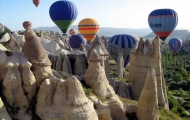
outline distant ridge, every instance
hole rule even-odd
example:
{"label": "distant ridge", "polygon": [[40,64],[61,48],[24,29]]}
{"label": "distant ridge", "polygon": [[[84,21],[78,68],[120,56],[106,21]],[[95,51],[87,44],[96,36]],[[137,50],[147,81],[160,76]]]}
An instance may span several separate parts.
{"label": "distant ridge", "polygon": [[[101,27],[99,32],[98,34],[99,36],[103,36],[103,35],[109,38],[110,37],[111,37],[117,34],[128,34],[139,38],[142,37],[143,39],[147,39],[152,40],[156,36],[152,31],[150,28],[135,29],[125,28],[119,28],[105,27]],[[190,34],[189,30],[182,30],[182,29],[180,30],[176,29],[178,30],[174,30],[172,33],[167,39],[169,39],[173,37],[177,37],[183,40],[185,40],[190,39]],[[62,33],[60,29],[56,26],[51,26],[53,27],[44,27],[32,28],[35,30],[49,31],[53,31],[57,32]],[[69,29],[76,29],[78,32],[78,26],[76,25],[71,26],[68,30],[69,32]],[[68,31],[67,34],[69,34]]]}
{"label": "distant ridge", "polygon": [[[107,37],[111,37],[117,34],[127,34],[138,37],[142,37],[150,33],[151,31],[151,29],[149,28],[138,29],[122,28],[117,28],[105,27],[101,27],[99,32],[98,34],[99,36],[103,36],[103,35]],[[44,27],[32,28],[35,30],[39,30],[50,31],[54,31],[62,33],[60,29],[56,26],[51,26],[53,27]],[[71,26],[69,29],[76,29],[78,32],[78,26],[76,25]],[[67,33],[68,35],[68,32]]]}

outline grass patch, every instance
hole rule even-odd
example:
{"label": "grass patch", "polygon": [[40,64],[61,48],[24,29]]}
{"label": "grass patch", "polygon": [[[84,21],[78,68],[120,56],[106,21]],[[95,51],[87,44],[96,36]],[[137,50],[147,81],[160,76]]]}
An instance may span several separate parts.
{"label": "grass patch", "polygon": [[138,102],[136,101],[125,98],[123,98],[119,96],[118,96],[120,100],[124,103],[136,106],[138,106]]}

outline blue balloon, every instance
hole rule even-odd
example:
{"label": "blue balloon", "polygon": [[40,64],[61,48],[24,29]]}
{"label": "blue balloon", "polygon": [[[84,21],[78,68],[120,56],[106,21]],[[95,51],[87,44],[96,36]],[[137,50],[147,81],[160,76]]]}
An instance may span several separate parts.
{"label": "blue balloon", "polygon": [[77,8],[74,3],[70,2],[71,1],[62,0],[61,1],[57,1],[52,4],[49,10],[49,13],[52,20],[62,31],[64,33],[66,33],[67,30],[70,26],[76,19],[78,15],[78,11]]}
{"label": "blue balloon", "polygon": [[130,60],[130,53],[131,51],[136,45],[137,44],[135,38],[133,36],[124,34],[119,34],[121,35],[116,35],[110,38],[108,42],[108,50],[113,59],[117,62],[117,57],[118,55],[117,50],[120,46],[123,50],[124,66],[125,67],[126,67]]}
{"label": "blue balloon", "polygon": [[178,38],[171,38],[168,42],[169,48],[173,51],[174,55],[175,55],[177,51],[181,48],[182,44],[182,40]]}
{"label": "blue balloon", "polygon": [[153,11],[149,14],[148,19],[148,23],[153,32],[157,35],[158,35],[164,42],[166,38],[170,35],[177,25],[178,21],[178,16],[176,12],[174,10],[170,9],[157,9]]}
{"label": "blue balloon", "polygon": [[81,45],[82,44],[86,45],[86,39],[80,34],[76,34],[78,35],[72,35],[69,40],[69,43],[72,48],[78,49]]}

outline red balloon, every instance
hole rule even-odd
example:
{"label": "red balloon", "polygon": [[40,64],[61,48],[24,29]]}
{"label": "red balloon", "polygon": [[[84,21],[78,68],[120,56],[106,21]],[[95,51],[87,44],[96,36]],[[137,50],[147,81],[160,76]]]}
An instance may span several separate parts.
{"label": "red balloon", "polygon": [[30,28],[31,26],[32,28],[32,23],[30,21],[26,21],[24,22],[23,23],[23,27],[26,29]]}
{"label": "red balloon", "polygon": [[40,1],[41,0],[33,0],[34,5],[37,7],[39,5]]}

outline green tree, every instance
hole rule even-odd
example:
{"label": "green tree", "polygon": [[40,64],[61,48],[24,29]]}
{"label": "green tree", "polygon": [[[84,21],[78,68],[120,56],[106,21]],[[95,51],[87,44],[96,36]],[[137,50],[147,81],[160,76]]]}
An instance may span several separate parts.
{"label": "green tree", "polygon": [[176,82],[182,81],[183,80],[183,76],[177,72],[176,73],[174,76],[173,80]]}

